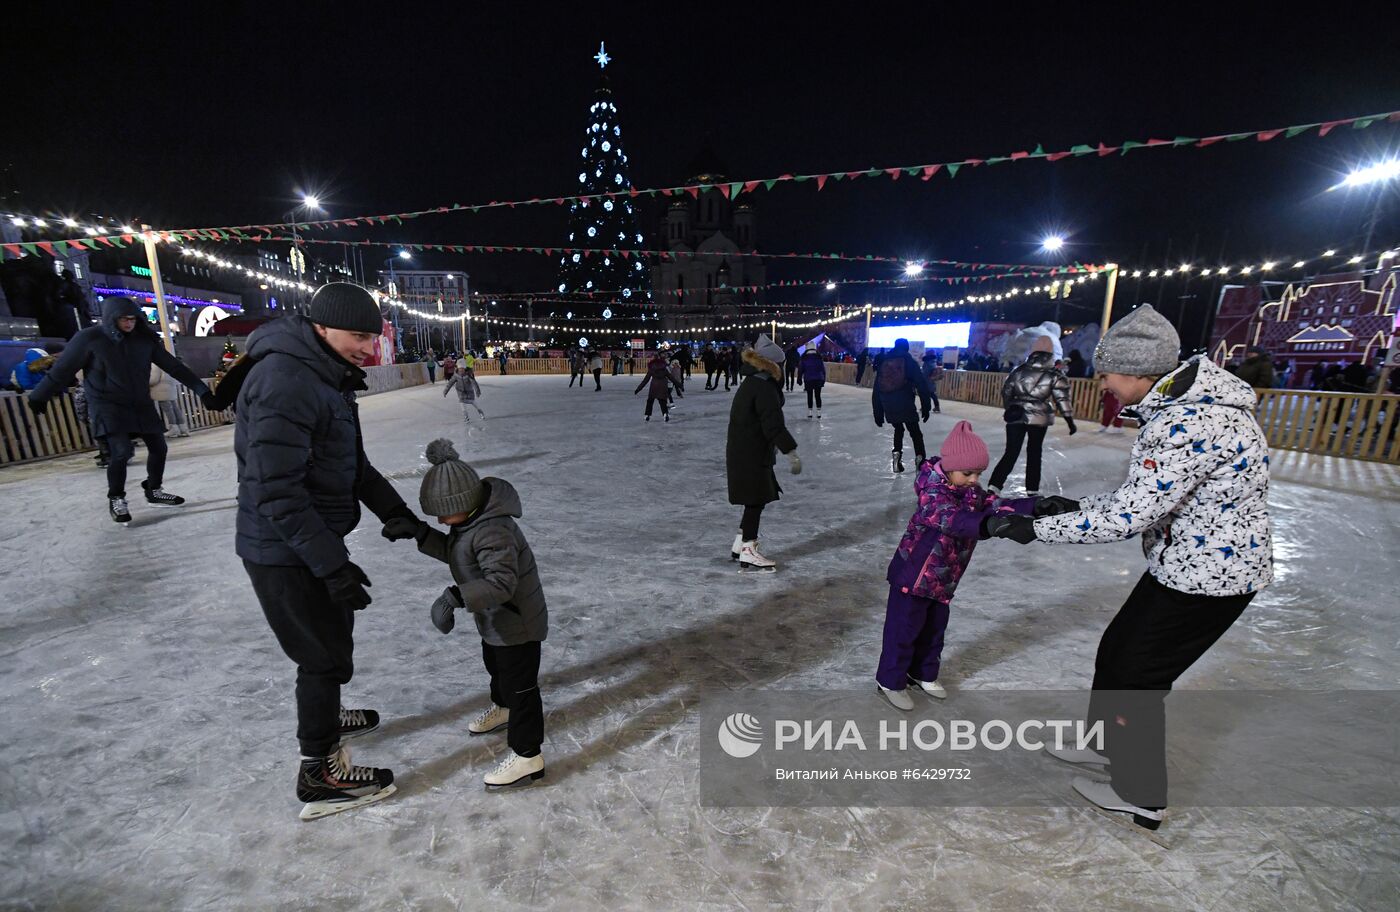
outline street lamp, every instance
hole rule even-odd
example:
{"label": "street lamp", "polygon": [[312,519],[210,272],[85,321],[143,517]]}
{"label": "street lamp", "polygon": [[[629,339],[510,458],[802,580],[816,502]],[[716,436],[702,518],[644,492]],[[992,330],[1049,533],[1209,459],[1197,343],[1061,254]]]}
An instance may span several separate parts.
{"label": "street lamp", "polygon": [[[303,194],[301,203],[286,212],[282,218],[291,225],[293,241],[289,260],[295,280],[298,286],[304,283],[304,255],[300,253],[298,229],[296,217],[299,211],[304,210],[311,212],[321,211],[319,198],[314,195]],[[302,305],[304,292],[299,287],[296,293],[298,306]]]}
{"label": "street lamp", "polygon": [[[396,257],[387,258],[384,262],[389,272],[390,293],[397,297],[396,275],[394,271],[395,259],[412,260],[412,254],[407,250],[400,250]],[[395,330],[395,345],[397,351],[402,351],[402,342],[398,312],[400,308],[395,304],[391,308]]]}
{"label": "street lamp", "polygon": [[1066,242],[1063,237],[1056,235],[1050,235],[1043,239],[1041,245],[1041,249],[1046,252],[1053,253],[1060,251]]}
{"label": "street lamp", "polygon": [[907,262],[904,268],[904,274],[909,277],[914,277],[920,275],[924,268],[922,264],[913,262]]}
{"label": "street lamp", "polygon": [[[1334,191],[1340,188],[1355,188],[1384,183],[1400,178],[1400,158],[1390,158],[1367,166],[1353,169],[1343,181],[1328,188],[1328,192]],[[1364,251],[1369,251],[1373,239],[1386,189],[1385,187],[1376,187],[1373,191],[1371,210],[1368,220]]]}

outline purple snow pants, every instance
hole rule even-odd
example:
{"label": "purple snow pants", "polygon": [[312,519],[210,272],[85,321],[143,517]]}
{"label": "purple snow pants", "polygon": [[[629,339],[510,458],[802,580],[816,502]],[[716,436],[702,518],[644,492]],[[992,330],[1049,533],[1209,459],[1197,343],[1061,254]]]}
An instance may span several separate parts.
{"label": "purple snow pants", "polygon": [[928,683],[938,678],[945,633],[949,617],[949,605],[932,599],[909,595],[892,586],[889,592],[883,636],[883,646],[876,677],[879,684],[890,690],[904,690],[909,676]]}

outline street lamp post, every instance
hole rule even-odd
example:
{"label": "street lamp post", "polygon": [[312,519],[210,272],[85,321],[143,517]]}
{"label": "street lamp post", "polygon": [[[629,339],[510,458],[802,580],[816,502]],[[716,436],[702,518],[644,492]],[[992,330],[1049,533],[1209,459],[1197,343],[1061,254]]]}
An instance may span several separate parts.
{"label": "street lamp post", "polygon": [[292,231],[292,246],[289,260],[296,285],[296,295],[297,309],[301,309],[304,304],[304,293],[300,287],[304,282],[304,256],[300,253],[297,217],[298,212],[304,209],[308,212],[321,211],[318,197],[311,195],[303,195],[301,203],[284,214],[284,221],[290,223]]}
{"label": "street lamp post", "polygon": [[[394,269],[396,259],[412,260],[411,252],[402,249],[395,257],[386,258],[385,263],[389,272],[389,289],[391,296],[397,296],[396,275]],[[399,307],[394,305],[390,308],[393,315],[393,324],[395,328],[395,350],[401,352],[403,348],[399,317]]]}

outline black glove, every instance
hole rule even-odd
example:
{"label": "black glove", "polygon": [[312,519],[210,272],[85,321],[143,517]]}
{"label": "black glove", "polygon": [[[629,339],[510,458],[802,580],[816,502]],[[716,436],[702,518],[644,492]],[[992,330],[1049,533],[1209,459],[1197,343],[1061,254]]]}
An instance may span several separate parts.
{"label": "black glove", "polygon": [[988,536],[1007,538],[1022,544],[1028,544],[1036,539],[1033,518],[1022,514],[1008,513],[998,513],[988,518],[985,523]]}
{"label": "black glove", "polygon": [[48,406],[48,400],[44,399],[37,399],[32,393],[26,400],[29,407],[36,415],[43,415]]}
{"label": "black glove", "polygon": [[324,579],[333,602],[350,606],[354,610],[363,610],[373,599],[364,588],[372,585],[364,571],[352,562],[347,563]]}
{"label": "black glove", "polygon": [[1065,418],[1070,437],[1077,433],[1077,427],[1073,418]]}
{"label": "black glove", "polygon": [[225,407],[218,399],[213,392],[207,390],[200,394],[200,401],[205,409],[216,412],[222,411]]}
{"label": "black glove", "polygon": [[926,424],[930,417],[930,408],[924,408],[921,413],[922,421]]}
{"label": "black glove", "polygon": [[1051,516],[1080,511],[1079,501],[1054,495],[1038,498],[1034,507],[1034,517]]}
{"label": "black glove", "polygon": [[433,625],[444,634],[448,634],[454,629],[455,623],[454,613],[456,609],[465,607],[458,588],[456,585],[447,587],[431,606],[431,617]]}
{"label": "black glove", "polygon": [[428,529],[428,524],[415,515],[411,509],[405,504],[401,504],[390,511],[389,517],[385,522],[382,532],[383,537],[391,541],[410,539],[418,540],[423,533]]}
{"label": "black glove", "polygon": [[876,418],[875,423],[877,428],[881,428],[884,426],[884,422],[881,418]]}

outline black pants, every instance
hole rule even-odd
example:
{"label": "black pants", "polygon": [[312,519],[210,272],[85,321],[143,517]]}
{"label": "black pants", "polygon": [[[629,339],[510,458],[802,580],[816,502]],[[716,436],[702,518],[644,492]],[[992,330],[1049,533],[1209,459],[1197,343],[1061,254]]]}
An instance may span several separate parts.
{"label": "black pants", "polygon": [[1006,448],[1001,458],[995,467],[989,481],[989,487],[1000,489],[1019,458],[1023,441],[1026,443],[1026,487],[1028,491],[1038,491],[1041,479],[1042,447],[1048,428],[1044,426],[1030,425],[1018,422],[1006,424]]}
{"label": "black pants", "polygon": [[796,384],[797,368],[795,367],[786,367],[786,390],[793,390]]}
{"label": "black pants", "polygon": [[576,370],[571,370],[569,387],[573,387],[575,379],[578,379],[580,386],[582,386],[583,379],[583,375]]}
{"label": "black pants", "polygon": [[653,403],[659,403],[663,415],[669,414],[669,406],[666,398],[654,397],[649,395],[645,408],[645,415],[650,418],[653,413]]}
{"label": "black pants", "polygon": [[741,516],[741,533],[744,541],[756,541],[758,537],[758,530],[764,505],[746,505]]}
{"label": "black pants", "polygon": [[544,723],[541,697],[538,685],[538,675],[541,658],[541,642],[531,642],[513,646],[497,646],[482,641],[483,662],[490,676],[490,693],[493,703],[509,709],[507,743],[513,752],[523,757],[533,757],[540,753],[544,735]]}
{"label": "black pants", "polygon": [[866,364],[857,364],[857,368],[855,381],[855,385],[859,386],[861,384],[866,368]]}
{"label": "black pants", "polygon": [[715,388],[717,384],[714,378],[715,373],[713,369],[707,369],[706,374],[707,379],[706,388],[708,390]]}
{"label": "black pants", "polygon": [[[106,470],[110,497],[125,497],[125,486],[128,463],[135,453],[130,434],[107,434],[105,438],[109,455],[109,462]],[[141,434],[140,437],[148,450],[146,463],[147,478],[142,487],[151,490],[161,487],[168,449],[164,436],[157,434]]]}
{"label": "black pants", "polygon": [[595,380],[595,386],[597,390],[601,390],[601,376],[602,370],[600,368],[592,370],[592,373]]}
{"label": "black pants", "polygon": [[806,388],[807,407],[810,411],[813,407],[813,402],[815,397],[815,406],[819,411],[822,407],[822,400],[821,396],[822,384],[807,383]]}
{"label": "black pants", "polygon": [[499,361],[499,375],[506,375],[508,371],[507,370],[507,361]]}
{"label": "black pants", "polygon": [[635,362],[628,362],[628,372],[629,376],[635,374]]}
{"label": "black pants", "polygon": [[1098,649],[1087,723],[1102,722],[1113,787],[1121,798],[1145,808],[1159,808],[1167,805],[1167,777],[1165,757],[1165,698],[1175,681],[1197,661],[1241,615],[1256,593],[1233,596],[1206,596],[1189,594],[1166,587],[1146,572],[1103,634]]}
{"label": "black pants", "polygon": [[427,370],[430,376],[430,383],[435,384],[436,381],[435,376],[435,366],[430,364],[427,368]]}
{"label": "black pants", "polygon": [[941,411],[941,405],[937,393],[937,386],[935,382],[931,381],[929,383],[930,394],[932,402],[932,406],[935,411]]}
{"label": "black pants", "polygon": [[331,754],[339,740],[340,689],[353,675],[353,640],[354,610],[332,601],[324,582],[313,575],[307,567],[282,567],[261,565],[243,562],[264,614],[284,653],[296,664],[297,735],[303,757],[323,757]]}
{"label": "black pants", "polygon": [[907,431],[914,448],[917,459],[921,462],[925,455],[925,444],[921,429],[917,419],[910,421],[900,421],[896,420],[891,422],[894,428],[893,449],[902,452],[904,436]]}

